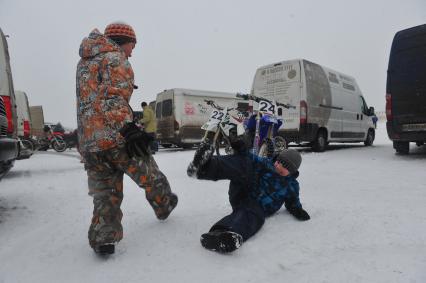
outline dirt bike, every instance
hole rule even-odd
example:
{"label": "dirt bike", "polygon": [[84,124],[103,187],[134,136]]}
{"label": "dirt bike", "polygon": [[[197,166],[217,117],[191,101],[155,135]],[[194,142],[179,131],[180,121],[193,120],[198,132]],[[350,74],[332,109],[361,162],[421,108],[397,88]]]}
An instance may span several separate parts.
{"label": "dirt bike", "polygon": [[278,107],[282,107],[287,109],[296,107],[289,104],[278,103],[265,98],[252,95],[237,93],[236,97],[257,102],[257,109],[253,111],[255,112],[248,121],[246,126],[249,133],[254,131],[254,135],[252,152],[257,155],[271,158],[273,155],[278,153],[287,148],[287,143],[285,139],[277,133],[283,122],[278,116]]}
{"label": "dirt bike", "polygon": [[245,132],[243,121],[245,116],[244,112],[240,111],[236,108],[221,107],[211,100],[204,100],[206,104],[213,108],[210,116],[208,121],[200,128],[206,131],[205,132],[202,141],[208,140],[214,146],[216,154],[220,156],[220,147],[223,146],[225,147],[225,153],[232,154],[233,150],[229,139],[230,131],[236,131],[237,136],[243,135]]}
{"label": "dirt bike", "polygon": [[53,132],[51,128],[48,126],[44,126],[46,127],[42,130],[45,132],[45,137],[42,138],[38,140],[37,148],[40,150],[45,151],[51,148],[58,152],[62,152],[66,150],[68,146],[66,142],[63,137],[64,134],[61,132]]}

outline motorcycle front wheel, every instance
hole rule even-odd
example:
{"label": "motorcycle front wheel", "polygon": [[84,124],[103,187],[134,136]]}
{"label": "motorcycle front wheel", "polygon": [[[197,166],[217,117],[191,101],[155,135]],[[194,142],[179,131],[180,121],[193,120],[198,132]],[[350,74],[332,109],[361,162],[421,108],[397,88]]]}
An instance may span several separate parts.
{"label": "motorcycle front wheel", "polygon": [[64,140],[60,138],[57,138],[53,140],[51,145],[54,150],[58,152],[64,152],[67,148],[67,144]]}

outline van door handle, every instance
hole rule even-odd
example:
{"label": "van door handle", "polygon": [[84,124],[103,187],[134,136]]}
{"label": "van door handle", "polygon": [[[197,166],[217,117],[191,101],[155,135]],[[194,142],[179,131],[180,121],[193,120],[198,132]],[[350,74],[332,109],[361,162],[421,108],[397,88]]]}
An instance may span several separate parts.
{"label": "van door handle", "polygon": [[359,120],[359,114],[357,114],[357,120]]}

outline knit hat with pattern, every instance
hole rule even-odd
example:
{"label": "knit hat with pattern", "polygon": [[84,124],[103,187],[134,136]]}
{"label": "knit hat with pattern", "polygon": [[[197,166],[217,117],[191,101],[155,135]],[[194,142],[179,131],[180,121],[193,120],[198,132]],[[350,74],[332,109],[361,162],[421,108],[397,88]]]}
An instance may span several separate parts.
{"label": "knit hat with pattern", "polygon": [[125,23],[121,22],[115,22],[110,24],[105,28],[104,35],[110,38],[120,45],[130,42],[132,42],[136,43],[136,36],[134,31],[132,27],[129,25]]}

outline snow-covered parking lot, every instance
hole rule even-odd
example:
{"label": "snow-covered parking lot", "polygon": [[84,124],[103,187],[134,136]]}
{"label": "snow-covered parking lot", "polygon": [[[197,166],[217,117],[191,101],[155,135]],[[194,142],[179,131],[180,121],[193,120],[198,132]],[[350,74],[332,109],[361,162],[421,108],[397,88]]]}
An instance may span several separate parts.
{"label": "snow-covered parking lot", "polygon": [[299,180],[301,187],[301,201],[311,216],[311,221],[298,222],[283,209],[267,220],[261,231],[231,255],[221,255],[202,249],[198,237],[230,210],[227,200],[227,182],[198,181],[187,177],[186,168],[195,150],[162,149],[155,157],[160,167],[168,177],[173,189],[179,196],[179,205],[168,220],[163,222],[157,221],[145,198],[144,193],[126,176],[123,209],[124,239],[117,245],[116,254],[106,259],[97,257],[88,246],[87,233],[92,211],[92,200],[87,194],[86,175],[77,153],[73,151],[58,153],[49,151],[37,153],[29,160],[17,161],[14,168],[0,183],[0,282],[243,282],[426,282],[426,180],[425,176],[426,146],[418,147],[412,145],[410,156],[396,155],[382,125],[380,123],[374,147],[366,147],[361,144],[333,145],[325,153],[315,153],[307,148],[300,148],[303,158]]}

